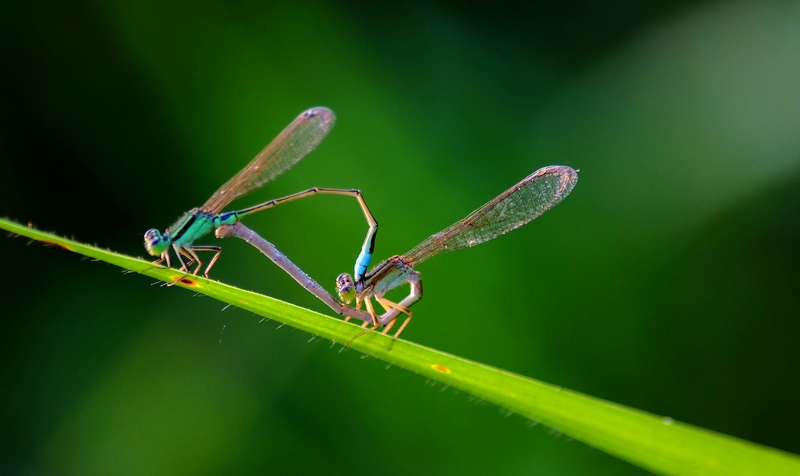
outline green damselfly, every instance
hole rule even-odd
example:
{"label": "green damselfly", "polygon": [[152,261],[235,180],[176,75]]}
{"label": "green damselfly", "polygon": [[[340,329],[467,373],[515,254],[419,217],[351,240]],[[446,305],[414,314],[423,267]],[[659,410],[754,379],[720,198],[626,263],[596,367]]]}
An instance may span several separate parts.
{"label": "green damselfly", "polygon": [[171,267],[170,246],[181,264],[181,271],[189,272],[189,266],[196,261],[198,266],[191,273],[197,275],[203,264],[198,255],[197,251],[209,251],[215,253],[204,272],[205,278],[221,254],[221,246],[193,245],[193,242],[213,229],[238,222],[244,216],[291,201],[317,194],[329,194],[351,196],[356,198],[367,220],[369,228],[359,262],[371,256],[378,225],[359,190],[352,190],[325,188],[313,188],[237,211],[220,213],[230,202],[270,182],[289,169],[317,147],[334,124],[335,116],[331,110],[323,107],[316,107],[303,112],[292,122],[243,169],[215,192],[203,206],[190,210],[162,234],[158,229],[149,229],[144,236],[144,245],[149,254],[159,257],[155,264],[165,262],[167,267]]}

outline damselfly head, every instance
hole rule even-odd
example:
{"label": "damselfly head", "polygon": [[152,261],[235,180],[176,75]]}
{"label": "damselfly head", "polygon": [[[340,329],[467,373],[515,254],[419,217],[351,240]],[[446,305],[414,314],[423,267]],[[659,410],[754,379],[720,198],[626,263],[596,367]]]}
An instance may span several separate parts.
{"label": "damselfly head", "polygon": [[347,273],[341,273],[336,279],[336,289],[339,296],[342,301],[348,304],[356,298],[356,289],[352,277]]}
{"label": "damselfly head", "polygon": [[149,229],[144,235],[144,245],[148,253],[153,256],[161,256],[168,247],[168,240],[163,236],[159,230],[155,229]]}

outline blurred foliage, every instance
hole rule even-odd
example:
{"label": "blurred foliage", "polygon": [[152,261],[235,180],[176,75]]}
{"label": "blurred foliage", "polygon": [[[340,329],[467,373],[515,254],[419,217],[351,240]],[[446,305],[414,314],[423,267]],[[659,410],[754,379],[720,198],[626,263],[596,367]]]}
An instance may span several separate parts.
{"label": "blurred foliage", "polygon": [[[187,209],[201,204],[301,111],[313,105],[327,105],[338,114],[337,126],[317,151],[280,179],[232,206],[240,207],[314,186],[361,188],[380,223],[377,258],[404,252],[545,164],[567,164],[583,171],[573,195],[532,224],[481,247],[437,257],[421,267],[426,293],[404,338],[559,385],[795,453],[800,452],[796,403],[800,390],[800,292],[800,87],[800,5],[794,2],[553,2],[539,5],[406,2],[381,9],[371,4],[300,1],[285,5],[238,2],[8,2],[0,5],[0,215],[142,257],[141,235],[150,227],[164,228]],[[445,474],[640,474],[644,471],[445,388],[431,387],[420,377],[309,341],[307,336],[174,289],[51,249],[7,241],[4,266],[22,271],[0,278],[3,299],[0,386],[0,474],[181,474],[214,473]],[[346,197],[315,197],[255,216],[247,222],[324,285],[351,268],[366,227],[358,210]],[[324,307],[247,245],[228,242],[214,272],[216,278],[323,311]]]}

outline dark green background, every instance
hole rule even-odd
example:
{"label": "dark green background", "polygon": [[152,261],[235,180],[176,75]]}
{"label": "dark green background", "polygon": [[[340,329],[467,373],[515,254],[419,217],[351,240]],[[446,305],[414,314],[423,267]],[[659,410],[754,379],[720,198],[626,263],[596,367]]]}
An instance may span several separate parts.
{"label": "dark green background", "polygon": [[[482,6],[456,2],[412,2],[377,8],[370,2],[268,4],[142,1],[134,2],[4,2],[0,10],[0,215],[121,252],[144,256],[141,235],[150,227],[165,228],[184,211],[201,204],[303,109],[323,104],[338,113],[336,126],[317,151],[280,179],[232,206],[242,207],[313,186],[361,188],[380,223],[377,259],[406,251],[544,165],[565,164],[582,170],[573,195],[534,223],[479,248],[443,255],[421,265],[426,294],[403,338],[585,393],[796,453],[800,451],[800,78],[800,5],[796,2],[508,2]],[[0,385],[0,474],[644,474],[638,468],[468,396],[303,334],[222,304],[61,251],[6,238],[3,249]],[[351,198],[315,197],[252,217],[246,222],[330,290],[336,274],[350,270],[367,226]],[[213,277],[324,312],[325,308],[256,251],[237,240],[227,240]]]}

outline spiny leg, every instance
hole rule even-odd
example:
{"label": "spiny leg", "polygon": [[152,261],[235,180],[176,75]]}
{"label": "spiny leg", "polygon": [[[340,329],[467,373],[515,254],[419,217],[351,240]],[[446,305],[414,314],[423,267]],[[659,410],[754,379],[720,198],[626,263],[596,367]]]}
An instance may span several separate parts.
{"label": "spiny leg", "polygon": [[189,270],[189,267],[196,261],[196,257],[194,256],[185,249],[180,247],[179,252],[183,257],[188,258],[189,261],[188,261],[184,263],[184,267],[181,268],[181,271],[186,271],[188,274]]}
{"label": "spiny leg", "polygon": [[189,272],[189,265],[183,260],[182,255],[192,259],[191,254],[186,253],[184,249],[181,247],[173,244],[173,248],[175,249],[176,255],[181,265],[178,271]]}
{"label": "spiny leg", "polygon": [[[379,326],[376,325],[370,328],[365,328],[369,324],[366,320],[362,326],[364,330],[357,334],[344,345],[349,346],[354,340],[363,335],[371,332]],[[373,318],[373,322],[378,322],[376,314],[371,302],[370,298],[363,300],[366,304],[369,313]]]}
{"label": "spiny leg", "polygon": [[[357,296],[355,309],[360,311],[362,303],[367,302],[367,306],[369,313],[372,318],[371,322],[376,328],[380,325],[379,321],[368,298],[365,302],[362,298],[358,297]],[[370,321],[364,321],[360,327],[365,328],[370,324]],[[344,322],[347,322],[352,318],[349,316],[345,316]]]}
{"label": "spiny leg", "polygon": [[[380,323],[379,321],[376,313],[370,299],[366,299],[366,304],[368,311],[368,313],[372,316],[373,330],[378,327],[379,327]],[[366,327],[366,321],[363,327]]]}
{"label": "spiny leg", "polygon": [[208,274],[211,268],[215,263],[221,253],[221,247],[208,245],[197,245],[195,246],[191,246],[187,248],[180,248],[179,253],[185,257],[189,258],[189,262],[185,263],[181,260],[183,267],[180,269],[189,273],[189,266],[196,262],[198,266],[190,273],[198,276],[198,273],[203,266],[203,262],[196,253],[198,251],[211,251],[216,253],[204,272],[204,277],[208,278]]}
{"label": "spiny leg", "polygon": [[[397,321],[396,317],[395,317],[385,325],[384,329],[382,332],[382,334],[386,335],[388,331],[392,328]],[[376,298],[381,305],[384,309],[385,312],[389,312],[392,308],[388,306],[383,302],[382,303],[380,299]],[[390,347],[391,349],[391,344]]]}
{"label": "spiny leg", "polygon": [[[412,314],[410,310],[403,306],[387,299],[380,297],[374,297],[384,309],[387,312],[393,309],[396,309],[402,313],[408,316],[401,329],[405,327]],[[383,330],[383,334],[386,334],[392,326],[393,326],[397,319],[395,317],[390,323],[386,325],[385,329]],[[393,337],[396,338],[397,334]]]}
{"label": "spiny leg", "polygon": [[196,276],[201,268],[202,268],[203,264],[199,257],[194,250],[195,247],[191,247],[187,248],[184,248],[184,251],[190,255],[193,260],[187,263],[187,269],[190,264],[196,261],[197,267],[190,273]]}
{"label": "spiny leg", "polygon": [[187,269],[196,261],[196,257],[191,254],[185,247],[180,247],[178,252],[184,257],[189,259],[188,260],[185,264]]}
{"label": "spiny leg", "polygon": [[[356,297],[356,304],[355,309],[359,311],[363,302],[362,298]],[[349,316],[345,316],[344,321],[345,322],[350,322],[348,321],[352,318]],[[366,320],[365,323],[366,325]]]}
{"label": "spiny leg", "polygon": [[165,268],[171,268],[171,263],[169,253],[169,248],[161,254],[159,259],[153,261],[152,264],[155,266],[153,267],[157,266],[162,265],[162,263],[166,262],[165,266],[167,267]]}
{"label": "spiny leg", "polygon": [[[366,329],[370,322],[365,320],[362,324],[361,327]],[[357,299],[357,308],[355,309],[360,309],[360,305],[365,301],[361,300],[359,303]],[[371,306],[371,305],[368,298],[367,301],[367,305],[368,311],[370,310]],[[370,316],[373,316],[373,324],[375,321],[375,319],[372,313],[370,313]]]}
{"label": "spiny leg", "polygon": [[173,247],[176,253],[177,258],[181,264],[181,268],[178,270],[186,274],[168,284],[169,288],[170,287],[181,281],[185,277],[189,274],[188,265],[183,261],[182,255],[192,258],[191,254],[185,253],[183,248],[182,248],[177,245],[173,244]]}
{"label": "spiny leg", "polygon": [[[194,252],[199,251],[208,251],[215,252],[215,254],[206,268],[204,272],[204,276],[208,279],[210,270],[218,259],[221,254],[221,247],[217,246],[207,245],[199,245],[195,246],[191,246],[190,249],[193,254],[197,256]],[[192,273],[196,275],[202,266],[202,264],[198,257],[198,266],[194,273]]]}
{"label": "spiny leg", "polygon": [[158,265],[166,261],[166,266],[167,268],[171,267],[171,260],[169,254],[169,247],[167,250],[162,253],[160,258],[157,260],[153,261],[153,265],[154,264]]}
{"label": "spiny leg", "polygon": [[[396,333],[392,337],[392,342],[390,345],[389,350],[391,350],[394,342],[406,327],[412,318],[412,314],[410,310],[398,304],[381,297],[376,296],[376,300],[382,305],[387,312],[392,309],[396,309],[401,312],[407,315],[407,317]],[[386,335],[397,321],[397,317],[388,323],[382,333]]]}

